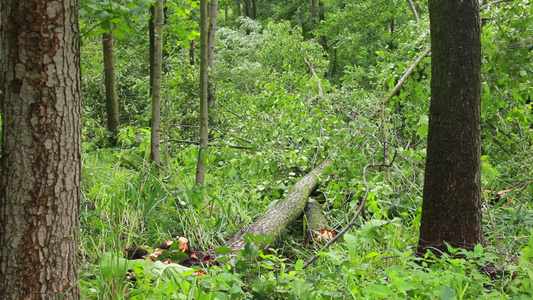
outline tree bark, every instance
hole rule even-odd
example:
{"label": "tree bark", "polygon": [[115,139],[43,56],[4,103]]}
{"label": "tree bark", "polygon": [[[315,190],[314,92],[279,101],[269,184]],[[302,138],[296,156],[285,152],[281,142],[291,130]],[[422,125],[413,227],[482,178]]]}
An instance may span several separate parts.
{"label": "tree bark", "polygon": [[151,4],[150,9],[150,17],[148,26],[149,30],[149,50],[150,80],[149,85],[150,89],[149,92],[150,96],[152,96],[153,90],[154,71],[154,67],[155,39],[155,25],[154,21],[155,17],[155,6]]}
{"label": "tree bark", "polygon": [[200,3],[201,18],[200,25],[201,37],[200,72],[200,140],[198,158],[196,176],[196,184],[204,184],[205,178],[206,161],[208,141],[208,64],[208,28],[209,24],[208,15],[208,0],[201,0]]}
{"label": "tree bark", "polygon": [[431,96],[427,154],[420,235],[418,250],[419,255],[425,254],[426,250],[447,252],[446,242],[454,247],[472,249],[475,245],[483,242],[480,173],[480,112],[481,108],[480,91],[481,48],[478,0],[461,1],[445,1],[429,0],[432,61]]}
{"label": "tree bark", "polygon": [[330,238],[330,236],[326,234],[333,231],[329,231],[330,226],[329,225],[322,208],[317,202],[308,202],[305,207],[304,212],[306,219],[307,223],[306,242],[310,243],[314,241],[322,242],[324,237]]}
{"label": "tree bark", "polygon": [[2,153],[0,183],[0,294],[2,299],[80,299],[80,292],[78,281],[78,247],[77,243],[80,199],[81,143],[80,51],[79,46],[78,11],[76,0],[53,1],[39,0],[1,0],[1,46],[0,88],[3,92],[0,96],[2,119]]}
{"label": "tree bark", "polygon": [[208,76],[208,106],[210,107],[214,106],[216,100],[215,97],[216,90],[214,74],[215,74],[214,70],[215,66],[214,64],[215,56],[215,46],[216,30],[216,26],[218,14],[218,0],[211,0],[210,6],[209,17],[209,22],[208,45],[208,62],[209,72],[212,76]]}
{"label": "tree bark", "polygon": [[116,146],[118,139],[119,116],[115,77],[115,64],[113,38],[112,26],[110,23],[109,33],[103,33],[103,45],[104,67],[105,86],[106,94],[107,123],[107,127],[110,134],[109,140],[112,145]]}
{"label": "tree bark", "polygon": [[251,0],[252,9],[251,12],[252,14],[251,18],[255,20],[256,18],[257,20],[257,0]]}
{"label": "tree bark", "polygon": [[241,8],[241,4],[240,0],[236,0],[236,12],[238,17],[240,17],[242,15]]}
{"label": "tree bark", "polygon": [[329,165],[330,161],[326,161],[313,170],[294,185],[289,191],[285,201],[279,202],[266,211],[257,221],[250,225],[244,226],[238,230],[234,237],[227,241],[224,246],[228,247],[233,251],[244,250],[246,231],[253,235],[262,235],[266,236],[273,235],[275,239],[279,239],[283,231],[301,215],[307,203],[308,198],[318,185],[318,175]]}
{"label": "tree bark", "polygon": [[[324,2],[319,0],[318,3],[318,9],[319,23],[325,22],[325,11]],[[325,35],[321,35],[319,41],[319,42],[327,54],[329,51],[329,47],[327,42],[327,38]]]}
{"label": "tree bark", "polygon": [[[195,59],[196,43],[196,39],[193,40],[192,39],[189,48],[189,62],[191,66],[194,66],[195,64]],[[196,22],[196,18],[195,15],[194,10],[191,10],[190,17],[190,19],[194,22]]]}
{"label": "tree bark", "polygon": [[152,102],[151,136],[151,161],[156,165],[160,165],[161,161],[160,156],[160,121],[161,99],[161,82],[162,72],[163,38],[164,16],[164,9],[163,0],[158,0],[155,4],[155,28],[154,51],[153,79]]}
{"label": "tree bark", "polygon": [[244,10],[246,17],[253,19],[252,14],[252,7],[251,0],[244,0]]}

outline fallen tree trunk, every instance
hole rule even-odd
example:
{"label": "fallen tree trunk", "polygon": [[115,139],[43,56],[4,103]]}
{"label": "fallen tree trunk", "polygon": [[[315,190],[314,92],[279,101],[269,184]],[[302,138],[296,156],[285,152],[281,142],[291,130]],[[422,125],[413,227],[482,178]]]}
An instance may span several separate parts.
{"label": "fallen tree trunk", "polygon": [[308,202],[306,206],[304,211],[307,223],[307,227],[306,242],[309,243],[315,242],[322,243],[323,240],[328,240],[334,237],[335,233],[331,230],[322,208],[317,202]]}
{"label": "fallen tree trunk", "polygon": [[268,236],[272,235],[275,239],[279,238],[288,225],[294,222],[303,211],[307,204],[308,198],[318,185],[318,176],[330,162],[327,160],[319,166],[314,169],[300,180],[290,189],[285,201],[279,202],[266,211],[257,221],[252,224],[241,227],[231,239],[227,241],[224,245],[234,251],[243,250],[245,245],[245,237],[247,232],[254,236],[261,235]]}

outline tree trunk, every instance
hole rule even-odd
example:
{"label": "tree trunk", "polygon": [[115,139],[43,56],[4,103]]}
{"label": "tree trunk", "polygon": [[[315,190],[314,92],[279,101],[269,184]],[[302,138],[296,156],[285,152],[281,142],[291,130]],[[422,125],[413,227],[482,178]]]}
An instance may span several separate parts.
{"label": "tree trunk", "polygon": [[236,12],[238,17],[240,17],[242,15],[241,8],[241,4],[240,0],[236,0]]}
{"label": "tree trunk", "polygon": [[253,19],[252,16],[252,9],[251,0],[244,0],[244,10],[246,17]]}
{"label": "tree trunk", "polygon": [[305,217],[307,222],[306,243],[308,244],[314,241],[320,242],[324,240],[324,237],[330,238],[331,236],[327,233],[334,233],[329,230],[330,227],[326,218],[323,211],[322,207],[316,202],[308,202],[304,210]]}
{"label": "tree trunk", "polygon": [[107,127],[110,134],[109,140],[112,145],[116,147],[118,140],[119,114],[118,109],[118,103],[116,90],[115,73],[115,64],[112,27],[110,23],[110,33],[103,33],[103,45],[104,67],[106,97],[107,119]]}
{"label": "tree trunk", "polygon": [[[193,40],[192,39],[189,48],[189,62],[191,66],[194,66],[195,64],[195,59],[196,43],[196,39]],[[190,18],[194,23],[195,21],[196,23],[194,10],[191,10],[190,17]]]}
{"label": "tree trunk", "polygon": [[444,1],[429,0],[432,60],[431,95],[427,154],[420,235],[418,250],[419,255],[423,255],[427,250],[447,252],[446,242],[454,247],[472,249],[475,245],[483,242],[480,174],[480,111],[481,107],[480,92],[481,47],[480,34],[480,21],[477,0],[459,1]]}
{"label": "tree trunk", "polygon": [[318,185],[318,176],[329,163],[329,161],[326,161],[301,179],[290,189],[284,202],[279,202],[266,211],[255,223],[243,227],[239,229],[232,239],[229,240],[223,245],[228,247],[233,251],[244,250],[246,231],[255,236],[260,235],[268,236],[272,234],[275,239],[279,239],[283,231],[301,215],[307,203],[308,198]]}
{"label": "tree trunk", "polygon": [[251,0],[252,9],[251,12],[252,14],[251,18],[255,20],[256,18],[257,20],[257,0]]}
{"label": "tree trunk", "polygon": [[215,42],[216,34],[216,27],[218,12],[218,0],[211,0],[210,7],[209,16],[208,49],[208,62],[209,72],[212,76],[208,76],[208,106],[211,107],[215,104],[215,95],[216,91],[214,73]]}
{"label": "tree trunk", "polygon": [[[325,11],[324,2],[322,1],[318,1],[318,7],[319,23],[325,22]],[[319,42],[327,54],[329,51],[329,47],[327,43],[327,38],[325,35],[321,35],[319,41]]]}
{"label": "tree trunk", "polygon": [[163,0],[158,0],[155,4],[155,28],[154,51],[153,79],[152,102],[151,136],[151,161],[156,165],[160,165],[161,162],[160,157],[160,121],[161,99],[161,88],[162,66],[162,57],[164,14]]}
{"label": "tree trunk", "polygon": [[149,51],[150,79],[150,83],[149,81],[150,86],[149,93],[151,97],[153,92],[154,68],[154,62],[155,44],[154,46],[155,40],[155,27],[154,23],[155,15],[155,6],[151,4],[150,9],[150,17],[148,26],[149,30]]}
{"label": "tree trunk", "polygon": [[200,3],[201,18],[200,25],[201,37],[200,72],[200,140],[198,158],[196,176],[196,184],[204,184],[205,178],[206,161],[208,140],[208,63],[208,28],[209,24],[208,15],[208,0],[201,0]]}
{"label": "tree trunk", "polygon": [[409,6],[412,12],[416,22],[419,22],[420,20],[415,6],[412,0],[407,0]]}
{"label": "tree trunk", "polygon": [[317,16],[317,4],[316,0],[311,0],[311,20],[310,24],[313,37],[314,35],[314,31],[316,30]]}
{"label": "tree trunk", "polygon": [[80,292],[78,281],[78,247],[77,243],[80,199],[81,137],[80,57],[77,0],[56,1],[36,0],[2,0],[0,9],[2,52],[0,72],[0,99],[2,116],[2,154],[0,184],[0,299],[80,299]]}

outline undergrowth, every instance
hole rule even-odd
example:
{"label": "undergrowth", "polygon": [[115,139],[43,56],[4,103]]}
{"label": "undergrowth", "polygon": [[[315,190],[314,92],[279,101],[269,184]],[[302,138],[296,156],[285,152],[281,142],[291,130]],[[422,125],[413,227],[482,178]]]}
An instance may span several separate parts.
{"label": "undergrowth", "polygon": [[[407,23],[399,32],[404,39],[394,51],[380,51],[364,57],[372,60],[372,67],[347,66],[340,87],[312,76],[303,62],[304,57],[314,64],[320,77],[326,72],[328,63],[316,39],[303,40],[296,29],[286,22],[263,22],[241,19],[231,28],[221,28],[217,37],[217,105],[211,109],[210,142],[218,145],[209,148],[206,186],[199,188],[193,185],[197,158],[197,146],[170,140],[197,140],[196,67],[187,65],[187,52],[177,50],[167,59],[162,120],[162,157],[165,165],[155,171],[149,163],[150,131],[147,127],[149,116],[142,90],[146,88],[145,79],[136,77],[137,85],[120,86],[131,94],[129,121],[121,127],[118,148],[108,147],[106,133],[96,120],[99,107],[85,108],[83,156],[82,207],[80,222],[80,281],[84,299],[530,299],[533,288],[533,209],[531,104],[525,103],[528,78],[521,81],[522,90],[514,90],[524,101],[517,104],[511,97],[510,78],[490,79],[502,60],[510,59],[501,49],[485,48],[484,53],[502,54],[484,57],[482,182],[484,190],[513,190],[494,201],[492,192],[484,192],[485,245],[477,245],[473,251],[453,249],[439,258],[429,255],[423,261],[415,256],[420,220],[428,118],[429,58],[424,59],[410,80],[390,102],[381,121],[365,118],[378,107],[382,93],[390,90],[418,53],[426,40],[427,22]],[[277,201],[282,201],[288,190],[296,181],[327,158],[335,162],[321,176],[320,186],[310,199],[321,204],[333,230],[339,230],[349,222],[365,192],[362,175],[364,165],[384,163],[384,145],[390,146],[390,157],[396,157],[388,178],[385,168],[373,168],[365,175],[370,187],[364,216],[338,242],[319,254],[320,258],[303,270],[303,265],[321,247],[306,244],[304,222],[297,222],[288,229],[281,239],[264,250],[258,250],[265,237],[253,237],[245,250],[231,256],[220,250],[220,263],[204,267],[205,275],[179,266],[166,267],[150,262],[125,260],[121,252],[128,247],[141,246],[151,251],[164,240],[186,235],[194,248],[204,251],[220,246],[242,226],[250,223]],[[98,82],[96,75],[85,82],[84,93],[90,103],[97,102]],[[491,45],[500,38],[497,26],[485,25],[484,44]],[[325,93],[322,98],[317,94],[317,82],[321,82]],[[135,282],[125,277],[129,268],[135,272]],[[134,49],[116,49],[126,58]],[[236,149],[231,146],[246,146],[252,149]],[[85,47],[94,46],[96,42],[87,41]],[[128,68],[143,64],[129,63]]]}

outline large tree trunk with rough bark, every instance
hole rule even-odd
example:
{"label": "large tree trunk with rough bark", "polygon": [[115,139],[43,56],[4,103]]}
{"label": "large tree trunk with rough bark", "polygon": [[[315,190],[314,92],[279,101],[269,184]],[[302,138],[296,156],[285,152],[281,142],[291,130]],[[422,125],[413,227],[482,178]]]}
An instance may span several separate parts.
{"label": "large tree trunk with rough bark", "polygon": [[460,1],[443,1],[429,0],[432,59],[431,97],[427,154],[420,235],[418,252],[421,256],[428,250],[438,253],[447,251],[446,242],[454,247],[472,249],[475,245],[483,242],[480,173],[481,169],[480,156],[480,112],[481,108],[480,91],[481,47],[478,1],[474,0]]}
{"label": "large tree trunk with rough bark", "polygon": [[80,199],[81,133],[80,117],[81,113],[78,11],[76,0],[53,1],[41,0],[1,0],[1,48],[0,96],[3,138],[0,183],[0,299],[80,299],[80,290],[78,284],[78,247],[77,243]]}
{"label": "large tree trunk with rough bark", "polygon": [[302,213],[308,201],[310,194],[315,190],[318,185],[318,177],[325,167],[329,165],[329,160],[322,164],[313,170],[294,185],[289,191],[285,201],[279,202],[266,211],[257,221],[250,225],[244,226],[238,230],[234,237],[226,242],[224,246],[229,247],[232,251],[236,251],[244,249],[245,243],[245,237],[247,232],[255,236],[260,235],[268,236],[273,235],[274,239],[278,239],[286,228],[298,218]]}

